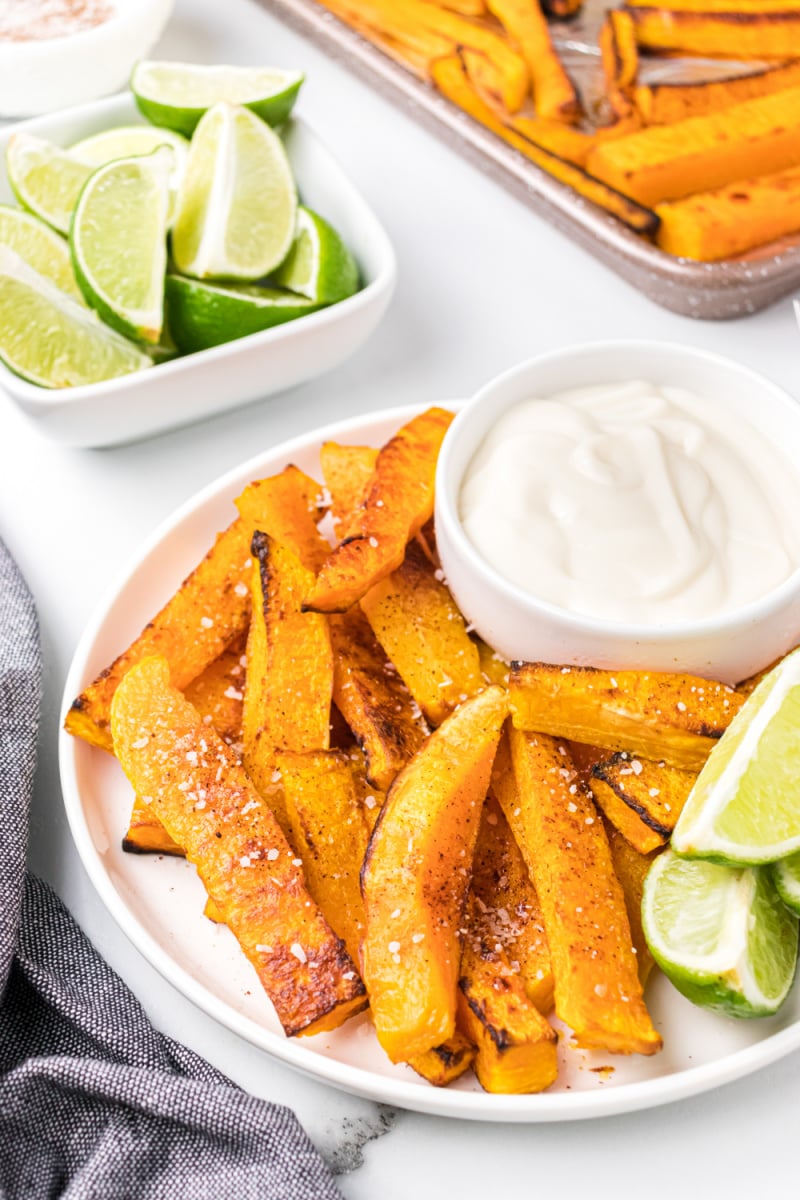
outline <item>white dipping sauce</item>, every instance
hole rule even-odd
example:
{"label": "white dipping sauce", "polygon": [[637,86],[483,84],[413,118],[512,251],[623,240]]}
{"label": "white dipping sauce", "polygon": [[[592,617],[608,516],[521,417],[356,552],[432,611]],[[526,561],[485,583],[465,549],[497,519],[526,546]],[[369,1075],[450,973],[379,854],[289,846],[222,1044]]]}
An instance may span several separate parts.
{"label": "white dipping sauce", "polygon": [[468,466],[458,503],[465,533],[483,557],[503,576],[538,599],[595,618],[649,626],[706,618],[739,608],[774,589],[800,566],[800,476],[785,457],[748,423],[726,408],[724,395],[713,400],[678,389],[639,381],[567,391],[543,400],[534,398],[512,407],[498,421]]}

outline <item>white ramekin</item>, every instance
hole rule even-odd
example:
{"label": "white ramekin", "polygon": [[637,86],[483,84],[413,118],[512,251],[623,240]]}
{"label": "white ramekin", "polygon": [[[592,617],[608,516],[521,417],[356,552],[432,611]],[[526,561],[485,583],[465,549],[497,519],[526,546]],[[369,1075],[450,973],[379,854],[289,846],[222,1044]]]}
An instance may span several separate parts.
{"label": "white ramekin", "polygon": [[644,626],[591,618],[538,599],[497,574],[468,539],[459,520],[458,501],[463,476],[476,450],[499,417],[514,404],[533,396],[545,397],[567,389],[640,378],[718,398],[777,447],[800,469],[800,407],[788,394],[763,377],[733,361],[699,349],[658,342],[617,340],[560,349],[524,362],[486,384],[458,415],[446,436],[439,460],[436,491],[437,542],[445,574],[460,608],[486,642],[506,659],[595,666],[610,669],[644,669],[687,672],[732,683],[748,677],[800,642],[800,565],[779,587],[739,609],[699,620]]}

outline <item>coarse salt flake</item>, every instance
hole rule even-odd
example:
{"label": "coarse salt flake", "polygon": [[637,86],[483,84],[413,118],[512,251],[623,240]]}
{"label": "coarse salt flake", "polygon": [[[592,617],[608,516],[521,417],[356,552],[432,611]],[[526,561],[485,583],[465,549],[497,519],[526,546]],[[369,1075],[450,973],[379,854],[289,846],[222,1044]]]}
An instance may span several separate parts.
{"label": "coarse salt flake", "polygon": [[393,941],[388,944],[388,948],[389,952],[393,954],[397,954],[400,949],[400,943],[397,941]]}
{"label": "coarse salt flake", "polygon": [[267,856],[268,861],[275,861],[279,856],[279,852],[276,848],[271,848],[267,853],[266,858]]}
{"label": "coarse salt flake", "polygon": [[307,961],[307,955],[303,948],[299,943],[295,942],[290,946],[290,953],[295,957],[304,965]]}
{"label": "coarse salt flake", "polygon": [[214,623],[213,619],[209,617],[203,616],[200,621],[201,627],[205,629],[209,629],[213,627]]}
{"label": "coarse salt flake", "polygon": [[149,739],[147,736],[145,736],[132,743],[132,748],[136,750],[142,749],[146,747],[148,743]]}

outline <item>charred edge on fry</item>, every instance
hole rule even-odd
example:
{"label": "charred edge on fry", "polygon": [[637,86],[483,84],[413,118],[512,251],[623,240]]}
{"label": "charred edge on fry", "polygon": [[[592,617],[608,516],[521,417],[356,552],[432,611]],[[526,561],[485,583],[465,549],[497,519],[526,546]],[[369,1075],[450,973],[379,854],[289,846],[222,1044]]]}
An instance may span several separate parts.
{"label": "charred edge on fry", "polygon": [[606,773],[607,766],[615,765],[622,761],[629,761],[629,756],[624,752],[618,752],[612,756],[607,765],[598,764],[592,769],[591,777],[599,780],[611,789],[620,801],[637,814],[644,824],[666,841],[670,838],[673,829],[662,824],[653,817],[646,808],[635,801],[614,778],[610,778]]}

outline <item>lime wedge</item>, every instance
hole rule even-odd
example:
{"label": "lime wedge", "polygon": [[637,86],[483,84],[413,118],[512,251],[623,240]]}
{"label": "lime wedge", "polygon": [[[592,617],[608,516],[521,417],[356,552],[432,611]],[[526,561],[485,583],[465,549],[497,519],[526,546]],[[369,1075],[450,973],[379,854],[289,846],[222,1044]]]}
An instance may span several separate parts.
{"label": "lime wedge", "polygon": [[92,169],[89,165],[75,158],[69,153],[45,140],[26,133],[16,133],[9,140],[6,153],[8,178],[15,195],[22,205],[60,233],[68,234],[72,214],[80,192]]}
{"label": "lime wedge", "polygon": [[678,853],[730,864],[750,865],[779,860],[800,849],[800,791],[796,785],[800,766],[800,651],[795,651],[779,663],[755,689],[712,752],[697,779],[673,832],[672,847]]}
{"label": "lime wedge", "polygon": [[291,248],[296,218],[297,200],[293,174],[280,138],[247,108],[217,104],[200,121],[191,144],[186,172],[179,194],[172,238],[172,253],[179,272],[195,277],[250,281],[260,279],[279,266]]}
{"label": "lime wedge", "polygon": [[8,246],[40,274],[51,280],[55,285],[83,304],[83,297],[74,276],[69,249],[67,242],[42,221],[25,211],[0,204],[0,244]]}
{"label": "lime wedge", "polygon": [[796,853],[774,864],[771,868],[775,884],[778,892],[785,905],[794,913],[800,917],[800,853]]}
{"label": "lime wedge", "polygon": [[190,353],[240,338],[284,323],[316,311],[317,305],[305,298],[289,292],[247,285],[237,287],[203,283],[170,274],[166,283],[166,305],[170,331],[181,352]]}
{"label": "lime wedge", "polygon": [[768,868],[732,868],[705,861],[683,859],[668,850],[655,860],[646,878],[642,906],[643,925],[647,942],[656,961],[678,990],[696,1004],[736,1017],[768,1016],[776,1012],[789,992],[795,973],[798,944],[798,922],[781,901]]}
{"label": "lime wedge", "polygon": [[69,148],[70,155],[94,167],[102,166],[116,159],[151,154],[159,145],[168,145],[174,153],[174,167],[171,179],[171,187],[177,190],[184,172],[188,155],[189,143],[186,138],[169,130],[155,128],[142,124],[111,128],[82,140]]}
{"label": "lime wedge", "polygon": [[331,225],[311,210],[299,206],[294,241],[288,256],[272,279],[275,284],[293,291],[321,304],[335,303],[355,293],[359,285],[358,269],[352,255]]}
{"label": "lime wedge", "polygon": [[286,120],[293,106],[304,78],[303,73],[274,68],[194,65],[189,63],[142,61],[135,67],[131,80],[131,87],[140,110],[153,124],[190,136],[201,118],[208,109],[221,102],[246,106],[271,125],[277,125]]}
{"label": "lime wedge", "polygon": [[14,372],[30,382],[49,388],[71,387],[101,382],[151,366],[151,359],[134,345],[106,326],[88,309],[74,301],[7,247],[0,245],[0,359]]}
{"label": "lime wedge", "polygon": [[163,323],[163,298],[167,256],[166,247],[167,221],[170,203],[169,178],[173,166],[172,153],[167,147],[159,147],[151,155],[115,160],[98,169],[85,185],[74,213],[70,241],[76,276],[87,301],[109,325],[129,337],[151,343],[159,342]]}

